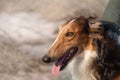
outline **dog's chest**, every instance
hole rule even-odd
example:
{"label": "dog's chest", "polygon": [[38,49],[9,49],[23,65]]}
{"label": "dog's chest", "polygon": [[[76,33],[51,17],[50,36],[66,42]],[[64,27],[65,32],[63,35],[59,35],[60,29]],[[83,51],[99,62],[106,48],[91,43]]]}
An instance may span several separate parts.
{"label": "dog's chest", "polygon": [[77,58],[76,58],[71,62],[69,66],[70,68],[70,70],[72,74],[73,80],[97,80],[95,77],[95,70],[91,68],[93,61],[97,56],[95,51],[92,52],[88,50],[87,50],[83,53],[81,54],[86,54],[81,57]]}

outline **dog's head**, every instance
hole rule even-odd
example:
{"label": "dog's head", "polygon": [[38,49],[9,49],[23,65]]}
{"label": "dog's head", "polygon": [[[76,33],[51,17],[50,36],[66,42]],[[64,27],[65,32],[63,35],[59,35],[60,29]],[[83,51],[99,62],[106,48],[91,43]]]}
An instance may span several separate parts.
{"label": "dog's head", "polygon": [[[44,62],[49,63],[53,61],[56,61],[54,67],[53,72],[56,76],[57,74],[60,70],[64,69],[73,57],[75,57],[75,55],[80,55],[84,50],[86,46],[86,45],[90,44],[90,40],[88,39],[90,39],[89,30],[93,31],[91,30],[95,31],[95,29],[91,29],[89,28],[88,19],[84,17],[78,17],[80,18],[76,18],[69,21],[63,24],[59,29],[59,33],[55,41],[51,47],[47,55],[44,56],[43,59]],[[92,48],[90,45],[89,47],[92,49]],[[95,28],[94,26],[93,28]]]}

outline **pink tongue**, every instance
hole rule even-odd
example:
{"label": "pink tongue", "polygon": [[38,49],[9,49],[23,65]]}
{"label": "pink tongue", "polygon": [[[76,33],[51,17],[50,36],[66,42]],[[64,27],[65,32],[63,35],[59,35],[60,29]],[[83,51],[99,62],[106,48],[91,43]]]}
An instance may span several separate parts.
{"label": "pink tongue", "polygon": [[57,76],[60,71],[61,66],[58,66],[54,65],[52,71],[53,75],[56,76]]}

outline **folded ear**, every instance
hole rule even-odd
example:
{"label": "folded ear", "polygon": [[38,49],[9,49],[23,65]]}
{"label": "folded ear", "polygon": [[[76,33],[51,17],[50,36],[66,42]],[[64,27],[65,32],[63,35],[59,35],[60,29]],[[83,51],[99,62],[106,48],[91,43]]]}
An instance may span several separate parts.
{"label": "folded ear", "polygon": [[104,33],[105,30],[104,27],[101,22],[97,21],[99,22],[94,22],[96,23],[92,24],[89,26],[91,31],[96,31],[98,33],[102,33],[100,34]]}
{"label": "folded ear", "polygon": [[89,26],[90,26],[96,22],[97,22],[97,18],[95,17],[90,16],[88,19],[88,22]]}
{"label": "folded ear", "polygon": [[95,22],[91,24],[90,22],[89,25],[89,31],[90,37],[91,37],[95,39],[96,37],[96,39],[103,40],[103,39],[105,35],[104,36],[105,32],[105,31],[104,27],[100,21],[95,20]]}

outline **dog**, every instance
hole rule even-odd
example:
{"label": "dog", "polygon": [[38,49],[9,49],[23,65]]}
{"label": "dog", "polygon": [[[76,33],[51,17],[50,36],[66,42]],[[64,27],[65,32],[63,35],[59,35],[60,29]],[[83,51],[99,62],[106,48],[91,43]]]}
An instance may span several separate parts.
{"label": "dog", "polygon": [[68,67],[71,72],[73,80],[120,80],[120,52],[118,42],[118,35],[117,35],[110,30],[108,29],[106,30],[104,26],[100,21],[94,20],[87,18],[80,16],[82,17],[75,18],[65,23],[59,28],[59,32],[57,37],[56,39],[50,48],[49,53],[44,56],[42,60],[46,63],[55,62],[53,68],[52,73],[56,76],[57,76],[59,72],[63,70],[68,66]]}

